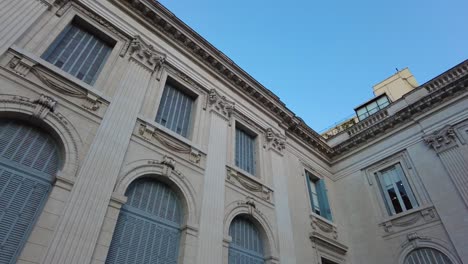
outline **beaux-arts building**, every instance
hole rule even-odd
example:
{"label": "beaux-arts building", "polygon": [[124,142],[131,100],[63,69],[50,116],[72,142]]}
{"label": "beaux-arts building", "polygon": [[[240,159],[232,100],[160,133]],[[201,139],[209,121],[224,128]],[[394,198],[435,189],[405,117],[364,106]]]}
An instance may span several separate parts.
{"label": "beaux-arts building", "polygon": [[0,0],[0,263],[47,264],[121,263],[248,264],[267,263],[380,264],[468,264],[468,113],[467,108],[468,60],[407,93],[395,101],[390,101],[349,128],[326,140],[310,128],[274,95],[155,0]]}

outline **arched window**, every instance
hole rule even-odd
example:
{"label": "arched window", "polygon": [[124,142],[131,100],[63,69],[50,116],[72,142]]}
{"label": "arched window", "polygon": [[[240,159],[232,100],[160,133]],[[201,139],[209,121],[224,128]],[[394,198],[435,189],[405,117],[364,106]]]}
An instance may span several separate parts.
{"label": "arched window", "polygon": [[50,191],[54,177],[58,169],[59,158],[57,146],[51,136],[37,128],[15,121],[2,119],[0,123],[0,263],[15,263],[44,205]]}
{"label": "arched window", "polygon": [[173,264],[177,263],[181,230],[180,231],[183,215],[180,200],[176,194],[170,187],[163,183],[148,178],[145,178],[134,181],[129,187],[126,193],[128,200],[121,210],[117,223],[106,262],[108,264],[143,264],[158,263]]}
{"label": "arched window", "polygon": [[420,249],[413,250],[405,259],[405,260],[404,264],[452,264],[452,263],[448,257],[441,252],[437,250],[430,248],[418,248]]}
{"label": "arched window", "polygon": [[255,225],[247,218],[244,216],[237,216],[232,222],[229,231],[229,235],[233,238],[229,248],[229,264],[264,264],[263,242],[259,231]]}

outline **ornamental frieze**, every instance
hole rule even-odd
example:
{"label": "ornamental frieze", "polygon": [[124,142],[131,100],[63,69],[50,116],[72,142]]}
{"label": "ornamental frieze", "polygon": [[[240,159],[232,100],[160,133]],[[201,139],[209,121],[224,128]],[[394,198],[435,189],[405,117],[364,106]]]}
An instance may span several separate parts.
{"label": "ornamental frieze", "polygon": [[436,131],[430,135],[426,136],[423,138],[426,143],[438,153],[442,152],[457,146],[458,145],[454,128],[451,126],[446,126],[440,130]]}

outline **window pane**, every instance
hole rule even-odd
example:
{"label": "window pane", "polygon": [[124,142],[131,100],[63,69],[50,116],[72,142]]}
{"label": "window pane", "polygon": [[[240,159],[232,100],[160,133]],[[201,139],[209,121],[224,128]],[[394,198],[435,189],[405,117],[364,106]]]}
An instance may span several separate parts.
{"label": "window pane", "polygon": [[370,115],[377,112],[378,110],[379,112],[379,110],[378,106],[376,102],[373,102],[368,105],[366,107],[368,111],[369,115]]}
{"label": "window pane", "polygon": [[385,96],[382,97],[377,100],[377,104],[381,107],[379,108],[383,108],[389,104],[389,101],[387,97]]}
{"label": "window pane", "polygon": [[396,164],[379,172],[379,181],[388,207],[391,207],[391,214],[396,214],[412,209],[418,205],[416,201],[402,169],[400,164]]}
{"label": "window pane", "polygon": [[178,89],[169,84],[166,84],[161,99],[160,104],[156,118],[156,122],[181,135],[188,138],[189,127],[191,120],[191,116],[194,99],[188,95],[184,93]]}
{"label": "window pane", "polygon": [[255,137],[252,136],[243,131],[242,129],[236,128],[236,152],[235,154],[236,158],[235,163],[236,161],[236,166],[240,168],[253,175],[255,175]]}
{"label": "window pane", "polygon": [[91,33],[75,25],[69,25],[62,33],[52,44],[42,57],[47,61],[51,63],[79,79],[89,84],[93,84],[112,49],[112,47]]}

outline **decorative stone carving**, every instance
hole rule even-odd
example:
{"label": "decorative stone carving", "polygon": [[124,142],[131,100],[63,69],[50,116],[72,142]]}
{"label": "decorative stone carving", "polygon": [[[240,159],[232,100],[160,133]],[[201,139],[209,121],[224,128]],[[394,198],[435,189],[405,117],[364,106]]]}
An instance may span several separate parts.
{"label": "decorative stone carving", "polygon": [[310,239],[312,243],[312,247],[315,248],[322,248],[330,250],[332,252],[336,253],[340,255],[345,255],[348,250],[348,247],[337,240],[329,237],[320,232],[312,231],[309,236]]}
{"label": "decorative stone carving", "polygon": [[313,228],[314,232],[319,232],[326,236],[328,236],[334,239],[337,239],[338,237],[337,229],[335,225],[323,219],[312,214],[310,215],[312,230]]}
{"label": "decorative stone carving", "polygon": [[401,245],[402,248],[406,248],[408,245],[412,244],[413,246],[413,248],[415,248],[419,247],[419,243],[422,242],[427,241],[431,241],[432,239],[428,237],[419,235],[417,232],[415,232],[407,234],[407,238],[406,242]]}
{"label": "decorative stone carving", "polygon": [[446,126],[440,130],[437,131],[430,135],[424,137],[424,141],[429,145],[438,153],[440,153],[458,145],[454,128],[451,126]]}
{"label": "decorative stone carving", "polygon": [[41,94],[40,98],[32,102],[36,104],[36,106],[33,112],[33,116],[38,117],[36,118],[44,119],[47,115],[50,112],[54,112],[55,109],[57,104],[57,101],[51,97]]}
{"label": "decorative stone carving", "polygon": [[258,182],[253,180],[239,172],[233,169],[228,167],[227,169],[227,173],[226,180],[232,184],[234,185],[241,184],[239,185],[258,196],[262,199],[266,201],[270,201],[271,203],[272,197],[272,190],[266,186]]}
{"label": "decorative stone carving", "polygon": [[264,215],[263,214],[260,210],[257,209],[255,199],[252,197],[245,197],[247,198],[243,201],[238,201],[237,204],[239,206],[244,206],[248,208],[249,209],[249,213],[250,215],[254,215],[256,213],[260,215]]}
{"label": "decorative stone carving", "polygon": [[435,221],[439,219],[436,210],[432,205],[428,207],[424,207],[407,214],[393,216],[392,218],[379,224],[379,226],[383,227],[384,235],[388,235],[396,233],[413,227],[417,225],[422,225],[430,223]]}
{"label": "decorative stone carving", "polygon": [[180,171],[176,170],[176,163],[175,159],[169,156],[165,155],[162,160],[163,161],[150,160],[149,159],[148,164],[162,166],[162,175],[170,178],[174,174],[181,179],[184,179],[185,177]]}
{"label": "decorative stone carving", "polygon": [[220,114],[227,119],[230,123],[232,114],[234,110],[235,105],[234,102],[229,101],[226,97],[219,94],[215,89],[211,89],[209,93],[208,101],[211,108],[218,112]]}
{"label": "decorative stone carving", "polygon": [[143,121],[145,123],[140,123],[137,133],[145,140],[149,142],[153,142],[157,141],[168,149],[175,152],[182,154],[187,154],[186,159],[195,164],[200,165],[202,157],[202,153],[198,150],[191,146],[159,130],[154,126],[150,124]]}
{"label": "decorative stone carving", "polygon": [[128,50],[131,58],[147,68],[151,71],[160,71],[166,59],[166,55],[155,50],[153,46],[147,44],[142,40],[140,36],[135,36],[131,42]]}
{"label": "decorative stone carving", "polygon": [[33,66],[37,64],[36,62],[28,58],[22,57],[24,58],[21,58],[16,56],[10,61],[9,65],[12,70],[19,75],[24,77],[25,76],[27,75]]}
{"label": "decorative stone carving", "polygon": [[268,144],[268,148],[271,149],[275,150],[282,154],[286,146],[286,137],[282,135],[275,133],[272,128],[268,128],[265,135],[267,144]]}

